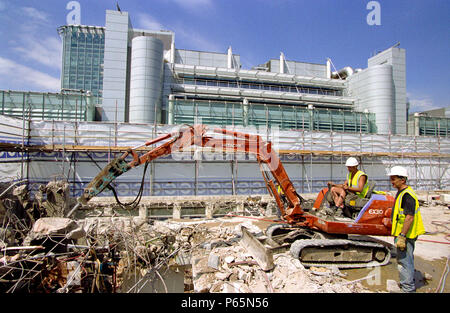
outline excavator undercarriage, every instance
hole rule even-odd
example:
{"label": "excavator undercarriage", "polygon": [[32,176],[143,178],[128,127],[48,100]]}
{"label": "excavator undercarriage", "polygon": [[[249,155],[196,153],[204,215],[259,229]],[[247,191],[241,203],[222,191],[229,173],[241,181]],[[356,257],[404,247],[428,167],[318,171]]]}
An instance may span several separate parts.
{"label": "excavator undercarriage", "polygon": [[337,266],[339,268],[356,268],[380,266],[387,264],[390,259],[390,251],[386,246],[367,236],[352,235],[350,240],[348,235],[333,235],[309,229],[294,227],[284,224],[272,224],[266,230],[267,239],[265,243],[275,249],[289,249],[292,256],[299,259],[302,264],[306,267],[316,266],[327,267]]}

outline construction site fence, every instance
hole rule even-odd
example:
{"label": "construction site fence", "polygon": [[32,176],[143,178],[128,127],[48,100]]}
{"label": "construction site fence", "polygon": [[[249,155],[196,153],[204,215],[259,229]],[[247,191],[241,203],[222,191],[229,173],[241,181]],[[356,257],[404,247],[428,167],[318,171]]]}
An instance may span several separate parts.
{"label": "construction site fence", "polygon": [[[272,142],[273,148],[277,151],[288,174],[299,192],[314,193],[325,187],[328,181],[344,182],[347,172],[345,161],[350,156],[356,156],[360,162],[360,168],[368,174],[370,180],[376,181],[378,190],[392,190],[386,173],[393,165],[404,165],[409,171],[408,183],[418,190],[439,190],[450,189],[450,139],[445,137],[367,134],[363,133],[328,132],[297,130],[281,130],[275,127],[270,128],[260,127],[227,126],[226,129],[260,135],[263,140]],[[85,187],[109,161],[119,156],[129,147],[139,146],[149,140],[168,133],[177,133],[184,125],[160,125],[98,122],[36,121],[0,116],[0,142],[2,149],[0,156],[1,181],[28,180],[30,190],[36,190],[39,184],[44,184],[55,179],[63,179],[71,183],[72,196],[79,196]],[[267,190],[255,156],[251,154],[214,152],[191,147],[184,152],[173,153],[152,161],[144,177],[143,196],[221,195],[266,194]],[[119,196],[132,196],[138,193],[144,173],[142,166],[133,169],[117,179],[114,184]],[[219,138],[223,136],[213,132],[215,126],[209,126],[206,135]],[[111,196],[112,192],[106,191],[98,196]]]}

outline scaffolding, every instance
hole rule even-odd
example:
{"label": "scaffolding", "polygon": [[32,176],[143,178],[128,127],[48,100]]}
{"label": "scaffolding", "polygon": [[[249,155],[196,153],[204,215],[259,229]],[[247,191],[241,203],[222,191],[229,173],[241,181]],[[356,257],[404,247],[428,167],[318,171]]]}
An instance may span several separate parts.
{"label": "scaffolding", "polygon": [[[271,141],[295,186],[299,192],[317,192],[325,186],[328,180],[343,181],[346,176],[345,160],[349,156],[357,156],[362,168],[377,185],[380,190],[389,190],[390,186],[386,174],[387,169],[395,165],[404,165],[410,173],[409,183],[417,190],[450,190],[450,139],[445,137],[385,135],[361,133],[311,131],[307,130],[285,131],[274,127],[270,128],[243,126],[227,126],[228,129],[259,135],[266,141]],[[38,184],[44,184],[56,177],[62,177],[70,183],[72,196],[79,196],[90,181],[108,162],[128,149],[161,135],[177,131],[181,125],[162,125],[94,122],[36,121],[0,116],[0,173],[2,178],[9,181],[27,179],[31,190],[36,189]],[[254,156],[240,153],[224,153],[201,151],[200,158],[196,149],[189,149],[182,153],[169,155],[152,161],[144,185],[144,196],[233,195],[268,193]],[[143,168],[137,168],[116,179],[116,188],[120,196],[132,196],[137,194],[143,174]],[[111,196],[111,192],[105,192],[100,196]],[[210,136],[214,127],[210,126]]]}

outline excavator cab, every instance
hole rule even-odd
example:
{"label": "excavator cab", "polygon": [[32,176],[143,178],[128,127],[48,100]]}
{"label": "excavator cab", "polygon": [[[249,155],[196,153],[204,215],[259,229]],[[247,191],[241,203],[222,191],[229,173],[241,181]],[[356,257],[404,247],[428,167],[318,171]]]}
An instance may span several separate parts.
{"label": "excavator cab", "polygon": [[[350,197],[345,199],[343,212],[345,217],[353,219],[356,219],[359,213],[366,205],[370,200],[373,195],[380,192],[375,191],[376,181],[369,181],[369,188],[365,198],[354,198]],[[316,211],[320,211],[330,206],[335,205],[329,189],[328,187],[322,189],[317,197],[313,207]]]}
{"label": "excavator cab", "polygon": [[374,193],[374,190],[376,183],[375,181],[369,181],[369,188],[367,193],[365,197],[364,198],[348,199],[346,198],[344,202],[344,208],[343,212],[345,216],[353,219],[357,219],[356,218],[363,207],[369,202],[371,198]]}

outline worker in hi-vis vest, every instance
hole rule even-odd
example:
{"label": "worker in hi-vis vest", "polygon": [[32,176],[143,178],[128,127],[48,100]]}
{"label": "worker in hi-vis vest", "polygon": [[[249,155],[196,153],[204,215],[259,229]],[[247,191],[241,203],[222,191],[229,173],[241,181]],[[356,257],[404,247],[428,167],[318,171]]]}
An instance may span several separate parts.
{"label": "worker in hi-vis vest", "polygon": [[345,166],[347,167],[348,171],[347,180],[342,184],[334,184],[331,180],[328,184],[330,191],[329,196],[327,200],[331,203],[335,202],[334,203],[335,216],[343,216],[344,201],[345,199],[350,200],[358,198],[365,198],[369,188],[367,174],[360,170],[358,168],[359,163],[357,159],[353,157],[349,157],[346,162]]}
{"label": "worker in hi-vis vest", "polygon": [[419,202],[416,194],[412,188],[407,185],[408,174],[406,168],[399,166],[394,166],[387,175],[390,177],[390,182],[397,191],[393,210],[391,215],[392,223],[391,235],[395,237],[394,241],[397,249],[397,260],[399,272],[399,286],[403,292],[415,292],[415,287],[414,272],[415,272],[414,261],[414,254],[415,242],[418,236],[425,233],[424,225],[423,224],[419,207]]}

